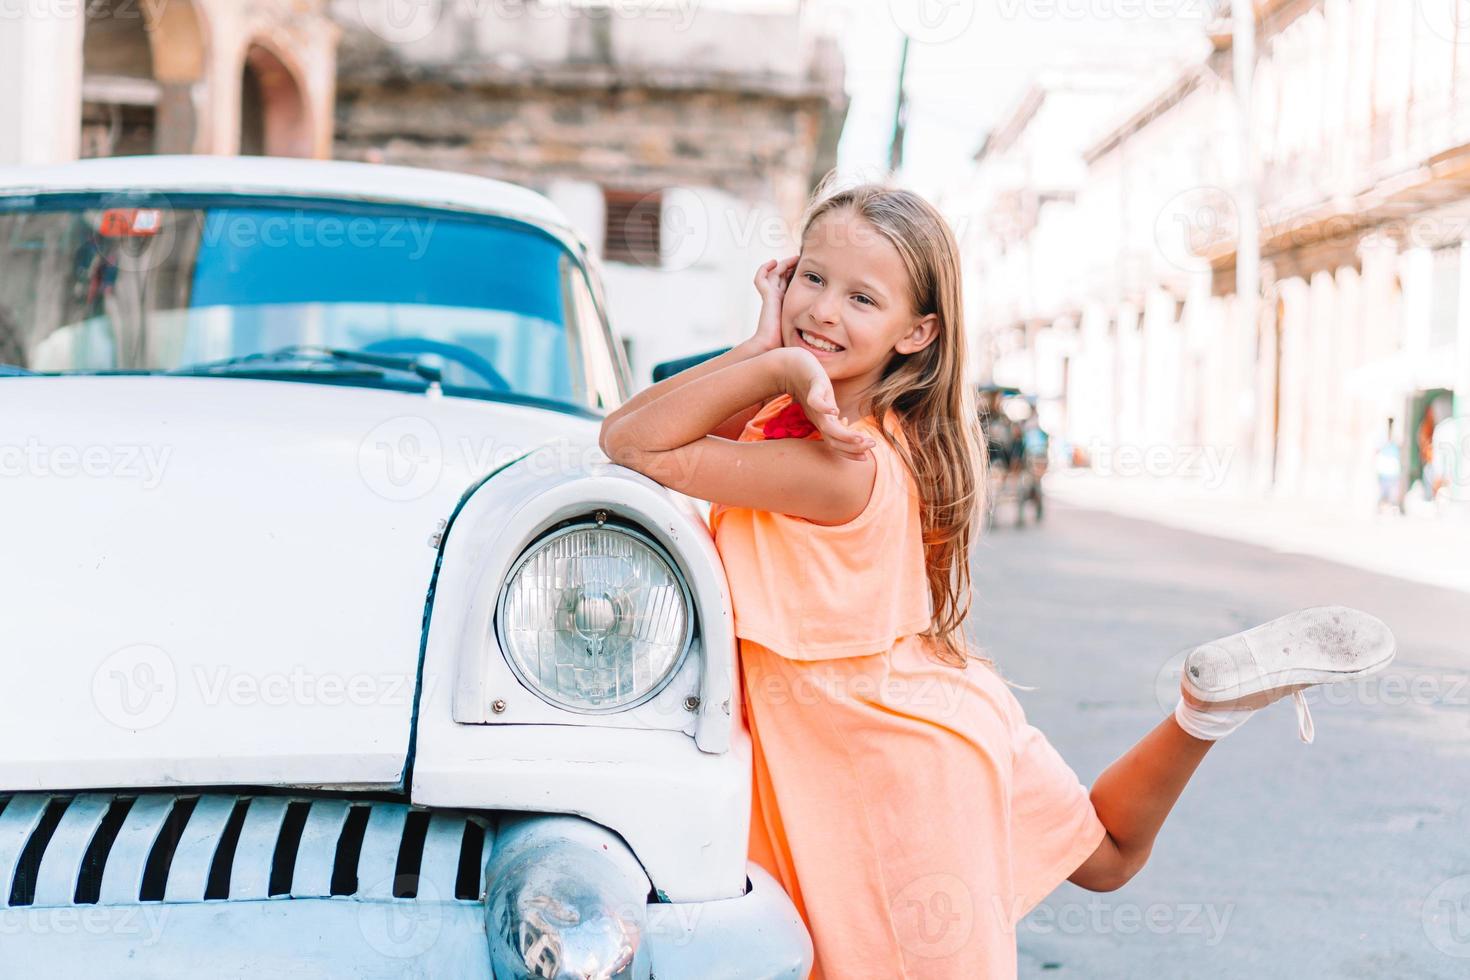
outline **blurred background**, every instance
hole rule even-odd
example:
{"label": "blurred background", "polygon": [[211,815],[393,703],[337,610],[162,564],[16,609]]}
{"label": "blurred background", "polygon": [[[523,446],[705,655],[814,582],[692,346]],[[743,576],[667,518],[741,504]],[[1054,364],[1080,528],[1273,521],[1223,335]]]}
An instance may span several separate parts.
{"label": "blurred background", "polygon": [[1087,780],[1173,701],[1170,652],[1308,603],[1352,602],[1385,616],[1400,636],[1399,689],[1361,688],[1317,724],[1335,744],[1295,753],[1286,716],[1252,723],[1212,779],[1189,794],[1148,871],[1108,906],[1064,888],[1020,929],[1025,975],[1463,977],[1470,971],[1470,859],[1465,842],[1470,542],[1470,6],[1461,0],[388,0],[0,0],[0,166],[162,152],[335,158],[472,172],[534,187],[562,206],[602,257],[611,315],[639,385],[657,362],[734,344],[750,332],[759,304],[750,279],[762,261],[794,252],[802,205],[825,172],[897,180],[938,204],[961,241],[972,379],[982,397],[992,460],[993,528],[977,550],[977,632],[1017,680],[1039,686],[1025,705]]}
{"label": "blurred background", "polygon": [[825,171],[896,180],[925,194],[948,214],[964,250],[974,381],[1020,389],[1022,428],[1042,430],[1052,463],[1103,475],[1133,503],[1153,507],[1151,491],[1302,503],[1308,514],[1398,514],[1435,518],[1470,509],[1465,400],[1470,389],[1470,291],[1462,290],[1470,179],[1470,28],[1459,0],[1257,0],[1247,44],[1227,0],[175,0],[5,0],[0,13],[0,164],[153,153],[268,154],[400,163],[494,176],[540,189],[564,208],[603,255],[613,316],[639,384],[656,362],[738,342],[759,307],[748,280],[761,261],[792,251],[807,194]]}

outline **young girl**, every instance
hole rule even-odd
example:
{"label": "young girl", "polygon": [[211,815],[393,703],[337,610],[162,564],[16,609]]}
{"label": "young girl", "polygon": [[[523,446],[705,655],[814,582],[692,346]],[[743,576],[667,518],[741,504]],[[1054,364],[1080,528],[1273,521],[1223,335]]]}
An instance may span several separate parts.
{"label": "young girl", "polygon": [[1305,739],[1311,739],[1302,688],[1380,669],[1394,653],[1389,630],[1370,616],[1337,607],[1301,611],[1195,649],[1187,660],[1177,710],[1099,777],[1089,795],[988,663],[971,652],[962,628],[970,605],[968,554],[982,502],[984,460],[967,384],[958,249],[944,219],[911,192],[868,184],[816,196],[803,222],[799,256],[763,265],[755,279],[764,301],[756,333],[742,345],[641,392],[604,421],[601,443],[610,458],[686,494],[713,502],[710,521],[731,587],[746,715],[755,754],[750,856],[783,883],[813,936],[817,976],[840,980],[1013,978],[1016,922],[1065,878],[1094,891],[1116,889],[1142,868],[1163,821],[1210,746],[1265,704],[1295,693]]}

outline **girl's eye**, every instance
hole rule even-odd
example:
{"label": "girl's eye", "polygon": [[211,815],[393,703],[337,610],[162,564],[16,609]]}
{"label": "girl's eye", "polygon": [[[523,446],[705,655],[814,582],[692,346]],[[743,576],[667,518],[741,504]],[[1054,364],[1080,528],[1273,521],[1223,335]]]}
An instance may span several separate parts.
{"label": "girl's eye", "polygon": [[807,272],[803,274],[806,279],[811,282],[820,282],[820,278],[814,273]]}
{"label": "girl's eye", "polygon": [[874,305],[873,301],[864,294],[856,294],[856,298],[861,300],[867,305]]}

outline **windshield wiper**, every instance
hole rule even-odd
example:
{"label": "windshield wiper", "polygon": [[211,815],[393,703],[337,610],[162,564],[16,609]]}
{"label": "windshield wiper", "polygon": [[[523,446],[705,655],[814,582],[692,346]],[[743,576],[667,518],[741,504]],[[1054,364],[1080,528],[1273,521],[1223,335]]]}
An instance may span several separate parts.
{"label": "windshield wiper", "polygon": [[385,370],[413,374],[429,384],[439,384],[442,373],[436,368],[419,363],[415,358],[308,345],[291,345],[278,349],[196,364],[165,372],[170,375],[253,374],[275,374],[351,376],[382,379]]}

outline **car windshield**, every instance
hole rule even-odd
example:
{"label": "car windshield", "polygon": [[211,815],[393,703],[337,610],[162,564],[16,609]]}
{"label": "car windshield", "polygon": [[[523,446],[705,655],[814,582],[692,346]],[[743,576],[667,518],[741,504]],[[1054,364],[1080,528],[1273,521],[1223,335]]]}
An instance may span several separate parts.
{"label": "car windshield", "polygon": [[[445,392],[470,396],[542,399],[584,408],[594,406],[583,344],[603,342],[601,331],[579,337],[577,296],[585,295],[584,273],[559,241],[535,228],[512,220],[431,210],[340,202],[214,196],[172,200],[68,195],[0,201],[0,362],[41,373],[200,371],[371,384],[390,378],[420,382],[414,363],[437,370]],[[375,364],[342,358],[343,351],[376,354]],[[312,359],[324,349],[337,356]]]}

